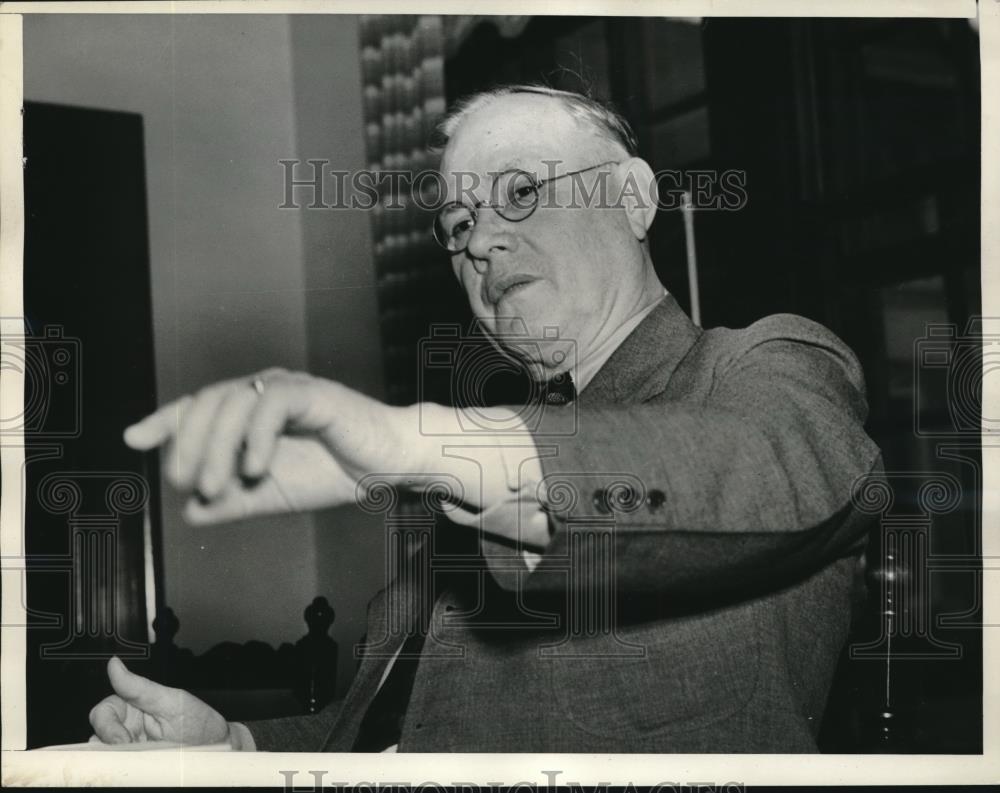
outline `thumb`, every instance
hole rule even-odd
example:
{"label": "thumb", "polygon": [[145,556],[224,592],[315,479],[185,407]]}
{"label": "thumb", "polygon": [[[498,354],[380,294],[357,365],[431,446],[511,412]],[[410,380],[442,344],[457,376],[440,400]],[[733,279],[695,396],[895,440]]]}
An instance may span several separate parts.
{"label": "thumb", "polygon": [[108,676],[115,693],[125,701],[144,713],[152,715],[166,715],[170,708],[174,690],[129,671],[119,657],[112,657],[108,664]]}

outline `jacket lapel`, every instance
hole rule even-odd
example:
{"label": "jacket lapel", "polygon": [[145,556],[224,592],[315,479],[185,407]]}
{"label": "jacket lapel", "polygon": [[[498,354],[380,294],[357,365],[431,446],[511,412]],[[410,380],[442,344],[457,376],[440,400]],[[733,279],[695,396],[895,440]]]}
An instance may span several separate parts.
{"label": "jacket lapel", "polygon": [[618,404],[641,403],[663,390],[676,369],[703,332],[691,321],[670,294],[647,316],[612,354],[579,396],[581,404]]}

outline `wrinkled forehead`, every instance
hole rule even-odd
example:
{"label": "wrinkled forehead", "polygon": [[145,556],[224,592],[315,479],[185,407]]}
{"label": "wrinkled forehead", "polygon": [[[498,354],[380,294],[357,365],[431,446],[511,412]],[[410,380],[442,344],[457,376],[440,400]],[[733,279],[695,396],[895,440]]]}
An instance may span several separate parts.
{"label": "wrinkled forehead", "polygon": [[473,184],[481,184],[482,189],[473,192],[488,192],[493,174],[515,168],[542,176],[554,171],[561,172],[583,167],[599,160],[612,146],[594,127],[575,118],[560,100],[551,97],[529,94],[514,94],[498,98],[463,119],[446,146],[441,163],[447,192],[450,200]]}

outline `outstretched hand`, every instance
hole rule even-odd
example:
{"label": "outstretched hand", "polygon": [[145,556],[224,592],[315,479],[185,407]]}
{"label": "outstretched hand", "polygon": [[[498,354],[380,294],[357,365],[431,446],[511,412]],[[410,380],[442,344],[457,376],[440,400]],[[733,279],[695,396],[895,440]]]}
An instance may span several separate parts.
{"label": "outstretched hand", "polygon": [[166,449],[165,474],[173,486],[190,494],[184,514],[191,523],[202,524],[272,513],[309,510],[355,502],[357,481],[368,472],[420,471],[425,464],[415,452],[420,446],[412,411],[386,405],[332,381],[273,368],[253,377],[218,383],[162,407],[125,431],[125,442],[136,450]]}

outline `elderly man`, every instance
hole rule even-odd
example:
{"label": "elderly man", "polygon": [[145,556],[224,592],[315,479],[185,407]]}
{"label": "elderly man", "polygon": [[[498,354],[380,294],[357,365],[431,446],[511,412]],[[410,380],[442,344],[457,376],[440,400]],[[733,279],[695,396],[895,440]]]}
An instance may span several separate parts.
{"label": "elderly man", "polygon": [[880,466],[879,451],[861,428],[867,414],[862,373],[851,352],[823,327],[789,314],[766,318],[743,330],[702,330],[691,323],[655,276],[646,237],[655,213],[655,179],[624,120],[597,103],[575,94],[521,85],[475,95],[446,118],[442,169],[450,193],[434,227],[477,316],[498,343],[529,362],[539,380],[576,384],[528,422],[518,408],[463,411],[434,404],[392,408],[332,382],[276,370],[212,386],[163,408],[127,431],[125,440],[136,449],[165,447],[171,484],[191,493],[186,516],[195,523],[349,503],[381,472],[397,487],[421,491],[446,482],[451,528],[474,541],[460,574],[435,576],[431,597],[420,598],[413,580],[397,580],[371,602],[368,637],[373,642],[344,701],[314,716],[233,725],[191,695],[138,677],[113,658],[108,671],[116,693],[94,708],[90,719],[101,741],[231,742],[234,748],[289,751],[660,752],[812,752],[838,654],[846,639],[866,523],[852,507],[853,487]]}

